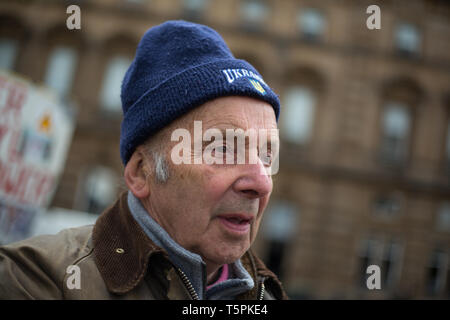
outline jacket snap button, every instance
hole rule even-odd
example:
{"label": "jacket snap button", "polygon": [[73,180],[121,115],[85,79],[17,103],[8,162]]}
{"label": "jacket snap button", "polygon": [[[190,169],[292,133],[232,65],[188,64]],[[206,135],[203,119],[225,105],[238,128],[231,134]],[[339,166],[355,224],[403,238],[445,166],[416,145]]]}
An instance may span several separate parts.
{"label": "jacket snap button", "polygon": [[115,252],[116,250],[116,253],[121,254],[123,254],[125,252],[124,249],[120,248],[116,248]]}

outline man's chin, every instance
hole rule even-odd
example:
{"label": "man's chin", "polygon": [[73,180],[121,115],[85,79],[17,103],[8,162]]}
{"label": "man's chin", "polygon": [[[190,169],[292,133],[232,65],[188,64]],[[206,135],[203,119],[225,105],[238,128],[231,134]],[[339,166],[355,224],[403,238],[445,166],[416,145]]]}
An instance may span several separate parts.
{"label": "man's chin", "polygon": [[245,253],[248,249],[248,245],[247,246],[237,248],[229,247],[226,249],[220,251],[216,251],[210,255],[209,254],[210,259],[208,259],[218,265],[229,264],[233,263],[241,258]]}

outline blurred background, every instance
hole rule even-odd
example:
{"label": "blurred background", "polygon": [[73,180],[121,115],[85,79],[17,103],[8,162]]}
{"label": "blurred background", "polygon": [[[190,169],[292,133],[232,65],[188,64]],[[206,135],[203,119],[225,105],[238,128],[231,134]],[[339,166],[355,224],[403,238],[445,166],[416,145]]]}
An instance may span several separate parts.
{"label": "blurred background", "polygon": [[[10,167],[8,151],[0,144],[0,234],[0,241],[6,243],[42,233],[54,233],[62,228],[91,223],[124,189],[119,151],[121,117],[120,85],[140,39],[148,28],[170,19],[183,19],[210,25],[221,34],[235,55],[252,63],[281,97],[282,109],[279,125],[281,138],[280,171],[274,178],[274,192],[254,249],[280,277],[292,299],[380,299],[403,298],[450,299],[450,2],[441,0],[395,0],[372,1],[358,0],[117,0],[41,1],[9,0],[0,2],[0,67],[11,80],[29,86],[30,90],[48,90],[54,97],[47,99],[57,105],[55,114],[64,114],[60,121],[51,111],[35,118],[39,134],[22,135],[19,155],[34,155],[22,166],[35,166],[30,176],[53,172],[43,201],[31,201],[25,190],[20,197],[15,197],[24,181],[16,166]],[[3,127],[12,123],[5,110],[9,102],[18,100],[20,89],[10,89],[6,95],[7,81],[0,77],[0,139]],[[68,30],[66,7],[76,3],[81,9],[81,29]],[[369,290],[366,285],[368,266],[374,264],[381,268],[381,290]],[[374,3],[381,8],[381,29],[369,30],[365,23],[370,16],[365,9]],[[58,168],[44,164],[53,156]],[[63,135],[49,129],[60,125]],[[28,108],[39,106],[30,98]],[[36,149],[44,154],[37,161]],[[42,187],[42,182],[35,182],[36,188]],[[53,142],[61,148],[50,148]]]}

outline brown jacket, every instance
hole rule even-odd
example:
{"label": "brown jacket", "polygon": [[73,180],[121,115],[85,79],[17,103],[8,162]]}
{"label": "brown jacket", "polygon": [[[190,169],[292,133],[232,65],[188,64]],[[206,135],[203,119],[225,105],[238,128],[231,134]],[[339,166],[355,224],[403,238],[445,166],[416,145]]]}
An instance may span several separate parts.
{"label": "brown jacket", "polygon": [[[165,251],[154,244],[147,236],[132,216],[128,207],[126,193],[123,193],[115,204],[101,215],[94,226],[87,226],[63,230],[55,235],[39,236],[8,245],[0,247],[0,299],[190,299],[195,298],[189,282],[184,275],[171,264]],[[243,265],[255,281],[255,288],[239,296],[238,299],[286,299],[287,297],[278,278],[249,250],[241,259]],[[79,275],[79,289],[75,279]]]}

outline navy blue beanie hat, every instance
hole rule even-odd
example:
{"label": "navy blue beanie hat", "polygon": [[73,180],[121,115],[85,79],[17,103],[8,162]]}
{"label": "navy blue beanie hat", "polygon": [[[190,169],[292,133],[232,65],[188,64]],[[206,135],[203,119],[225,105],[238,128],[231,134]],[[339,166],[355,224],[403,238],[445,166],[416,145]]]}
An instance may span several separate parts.
{"label": "navy blue beanie hat", "polygon": [[256,69],[247,62],[234,57],[221,36],[214,30],[206,26],[183,21],[169,21],[151,28],[145,33],[138,46],[135,57],[124,77],[121,92],[122,105],[124,116],[121,128],[120,151],[122,161],[124,165],[128,162],[136,147],[144,142],[151,136],[176,119],[198,106],[210,100],[223,96],[246,96],[255,98],[265,101],[273,106],[277,121],[279,116],[280,104],[278,97],[264,81]]}

